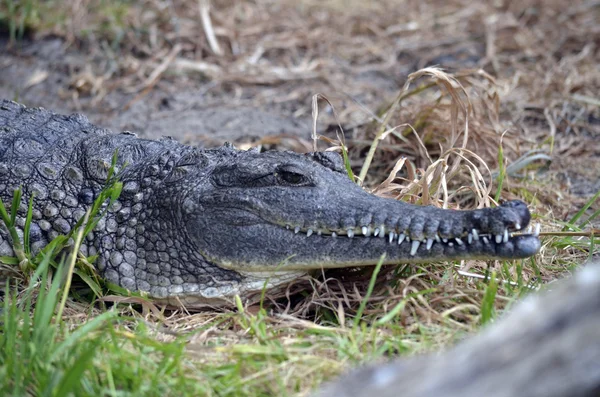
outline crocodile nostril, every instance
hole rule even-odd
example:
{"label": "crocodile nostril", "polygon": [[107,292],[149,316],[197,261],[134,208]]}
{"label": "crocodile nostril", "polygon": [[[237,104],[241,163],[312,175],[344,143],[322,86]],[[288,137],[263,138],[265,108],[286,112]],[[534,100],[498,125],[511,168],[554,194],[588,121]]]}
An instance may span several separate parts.
{"label": "crocodile nostril", "polygon": [[517,200],[513,200],[511,201],[505,202],[500,205],[499,209],[505,209],[511,212],[511,222],[508,227],[513,227],[517,230],[527,226],[530,222],[531,216],[530,212],[527,206],[523,201]]}

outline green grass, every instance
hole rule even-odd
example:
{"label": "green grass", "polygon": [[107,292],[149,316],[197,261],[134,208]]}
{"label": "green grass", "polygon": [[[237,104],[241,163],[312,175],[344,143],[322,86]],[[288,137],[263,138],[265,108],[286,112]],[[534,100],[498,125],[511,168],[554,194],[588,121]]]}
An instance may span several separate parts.
{"label": "green grass", "polygon": [[[297,329],[294,343],[286,343],[282,336],[289,336],[289,330],[278,328],[277,322],[262,309],[255,315],[247,313],[242,307],[237,313],[220,313],[192,332],[167,337],[168,341],[161,340],[160,324],[150,324],[139,316],[122,315],[116,308],[97,314],[90,308],[89,318],[83,322],[58,314],[72,310],[60,299],[69,266],[61,264],[54,270],[47,255],[29,279],[28,286],[18,294],[7,285],[0,320],[0,394],[7,396],[35,395],[40,396],[90,395],[99,396],[157,395],[213,395],[217,396],[264,395],[289,395],[306,388],[306,382],[319,383],[340,370],[340,363],[348,360],[359,363],[390,354],[409,351],[417,341],[403,341],[401,327],[369,328],[363,325],[347,330],[315,326]],[[222,336],[194,349],[186,349],[194,338],[213,329]],[[235,345],[225,335],[227,329],[243,330],[243,335]],[[376,334],[383,329],[391,333],[383,339]]]}
{"label": "green grass", "polygon": [[481,305],[481,324],[484,325],[491,321],[495,315],[495,300],[497,292],[498,286],[498,282],[496,278],[496,274],[492,272],[492,275],[485,290],[485,293]]}
{"label": "green grass", "polygon": [[[51,32],[67,32],[75,28],[82,28],[76,32],[79,37],[84,38],[92,37],[106,39],[113,49],[118,49],[126,33],[131,27],[127,18],[132,5],[136,2],[115,0],[85,1],[80,3],[79,7],[75,10],[76,3],[71,1],[47,0],[0,0],[0,32],[4,31],[8,32],[10,45],[14,45],[24,38],[28,33],[42,32],[44,34]],[[74,18],[79,18],[75,22]]]}

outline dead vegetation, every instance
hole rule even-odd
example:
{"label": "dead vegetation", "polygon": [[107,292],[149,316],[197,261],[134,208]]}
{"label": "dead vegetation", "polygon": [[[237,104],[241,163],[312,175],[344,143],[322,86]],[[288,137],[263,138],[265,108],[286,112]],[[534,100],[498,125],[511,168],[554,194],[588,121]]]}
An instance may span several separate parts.
{"label": "dead vegetation", "polygon": [[[285,389],[304,394],[318,382],[352,364],[387,355],[436,349],[478,329],[490,310],[484,304],[491,277],[498,284],[491,316],[531,290],[568,273],[592,254],[594,233],[598,234],[597,218],[600,162],[600,48],[600,3],[594,1],[471,2],[467,1],[287,1],[169,1],[149,0],[127,3],[79,0],[71,2],[40,2],[37,15],[23,14],[24,27],[37,41],[50,34],[63,38],[70,51],[83,54],[91,67],[69,69],[67,82],[60,90],[62,97],[87,114],[102,106],[113,114],[149,100],[158,92],[204,91],[210,104],[273,106],[291,118],[314,118],[314,142],[308,136],[267,136],[251,144],[299,150],[347,147],[354,175],[376,193],[422,204],[458,208],[484,207],[502,199],[519,198],[529,203],[544,232],[573,232],[545,237],[541,253],[533,259],[514,263],[486,263],[472,262],[332,271],[296,282],[281,297],[268,297],[268,316],[261,320],[286,343],[316,343],[308,330],[323,330],[345,336],[359,320],[374,327],[362,336],[352,354],[319,345],[309,356],[334,367],[323,375],[307,369],[314,361],[291,360],[276,371],[287,379],[307,378]],[[257,344],[256,336],[226,320],[189,337],[188,353],[204,362],[230,360],[236,346]],[[154,307],[143,318],[167,334],[184,333],[213,322],[221,313],[162,312]],[[73,301],[70,314],[79,315],[86,310]],[[19,53],[19,41],[10,43],[10,53]],[[45,76],[38,76],[28,84],[39,84]],[[210,350],[211,343],[217,343],[222,349]],[[257,313],[257,306],[244,310]],[[118,101],[106,99],[117,94]]]}

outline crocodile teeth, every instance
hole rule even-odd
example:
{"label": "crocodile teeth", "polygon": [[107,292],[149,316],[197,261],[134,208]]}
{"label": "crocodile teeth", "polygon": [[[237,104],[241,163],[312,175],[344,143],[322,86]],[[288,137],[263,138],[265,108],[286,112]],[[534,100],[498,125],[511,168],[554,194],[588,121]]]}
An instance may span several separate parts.
{"label": "crocodile teeth", "polygon": [[413,240],[412,242],[410,254],[412,256],[416,255],[418,249],[420,245],[420,242],[416,240]]}
{"label": "crocodile teeth", "polygon": [[484,243],[487,244],[489,243],[489,241],[487,237],[485,236],[482,237]]}
{"label": "crocodile teeth", "polygon": [[307,233],[307,237],[309,237],[313,234],[313,230],[312,229],[308,229],[306,235]]}
{"label": "crocodile teeth", "polygon": [[290,225],[286,225],[286,229],[289,230],[290,229]]}
{"label": "crocodile teeth", "polygon": [[441,240],[445,243],[448,243],[448,239],[444,238]]}
{"label": "crocodile teeth", "polygon": [[322,231],[320,230],[318,230],[317,233],[318,236],[321,236],[322,235]]}
{"label": "crocodile teeth", "polygon": [[471,230],[474,239],[477,240],[479,240],[479,234],[477,230],[476,229],[472,229],[472,232]]}
{"label": "crocodile teeth", "polygon": [[374,231],[373,235],[375,236],[375,237],[379,235],[380,231],[379,227],[378,229],[377,227]]}
{"label": "crocodile teeth", "polygon": [[434,240],[432,238],[428,238],[426,244],[426,249],[429,250],[430,250],[433,244]]}
{"label": "crocodile teeth", "polygon": [[470,233],[468,233],[468,237],[467,238],[468,244],[472,244],[473,240],[473,235]]}
{"label": "crocodile teeth", "polygon": [[369,236],[370,232],[368,227],[367,226],[363,226],[362,228],[362,232],[364,236]]}
{"label": "crocodile teeth", "polygon": [[538,223],[535,225],[535,229],[533,235],[537,237],[538,236],[540,235],[541,229],[541,225],[542,224]]}
{"label": "crocodile teeth", "polygon": [[455,242],[456,241],[458,245],[462,245],[464,244],[462,240],[459,238],[455,238]]}
{"label": "crocodile teeth", "polygon": [[336,232],[332,232],[331,235],[333,238],[337,237],[337,233]]}
{"label": "crocodile teeth", "polygon": [[399,245],[405,240],[406,236],[404,233],[401,233],[399,236],[398,241],[398,245]]}
{"label": "crocodile teeth", "polygon": [[300,229],[299,225],[298,227],[297,225],[294,229],[294,233],[297,234],[299,233]]}
{"label": "crocodile teeth", "polygon": [[354,230],[352,229],[348,229],[347,232],[348,237],[351,238],[354,236]]}
{"label": "crocodile teeth", "polygon": [[380,237],[383,238],[385,237],[385,226],[383,225],[381,225],[379,229],[380,229]]}
{"label": "crocodile teeth", "polygon": [[527,228],[525,233],[527,234],[531,234],[533,230],[532,225],[529,225],[528,228]]}
{"label": "crocodile teeth", "polygon": [[436,242],[441,243],[441,239],[439,235],[436,234],[435,237]]}
{"label": "crocodile teeth", "polygon": [[392,243],[395,237],[395,233],[393,232],[389,232],[389,243]]}
{"label": "crocodile teeth", "polygon": [[504,231],[503,238],[503,242],[506,243],[508,242],[509,236],[508,231],[506,228]]}
{"label": "crocodile teeth", "polygon": [[514,226],[516,230],[520,230],[521,228],[521,227],[520,223],[516,223],[515,226]]}
{"label": "crocodile teeth", "polygon": [[495,240],[497,244],[500,244],[501,243],[503,239],[503,235],[501,234],[499,234],[495,236]]}

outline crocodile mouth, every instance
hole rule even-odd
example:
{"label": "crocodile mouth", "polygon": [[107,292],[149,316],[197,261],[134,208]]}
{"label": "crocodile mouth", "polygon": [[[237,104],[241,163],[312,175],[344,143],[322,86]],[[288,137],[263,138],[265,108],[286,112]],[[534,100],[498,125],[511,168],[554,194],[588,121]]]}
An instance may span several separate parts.
{"label": "crocodile mouth", "polygon": [[[473,228],[469,231],[459,236],[453,237],[441,237],[438,232],[431,237],[418,239],[412,238],[409,231],[387,230],[383,225],[376,227],[371,225],[358,228],[351,228],[334,230],[306,228],[287,224],[284,228],[299,237],[304,237],[308,238],[314,235],[319,237],[330,238],[368,239],[379,238],[387,242],[390,246],[399,245],[410,245],[410,257],[416,256],[419,250],[429,252],[436,246],[441,246],[447,249],[464,246],[468,252],[470,246],[477,248],[487,246],[494,250],[503,246],[516,245],[519,241],[521,246],[525,241],[532,243],[539,238],[540,227],[537,223],[535,227],[529,226],[526,231],[521,232],[521,227],[518,223],[513,227],[506,227],[502,233],[496,234],[485,233]],[[521,252],[522,257],[532,256],[531,250]]]}
{"label": "crocodile mouth", "polygon": [[[514,260],[529,257],[536,254],[540,250],[539,229],[520,231],[515,228],[506,228],[505,232],[493,235],[474,229],[458,237],[448,238],[440,236],[418,240],[411,237],[409,232],[404,233],[397,230],[386,230],[379,227],[371,227],[331,230],[304,228],[292,225],[284,226],[267,223],[247,224],[236,228],[236,241],[229,244],[227,251],[205,253],[212,262],[224,268],[247,273],[271,271],[303,271],[320,269],[375,265],[385,253],[384,264],[440,262],[455,260],[490,260],[497,259]],[[263,245],[256,245],[257,237],[262,237],[262,241],[269,241]]]}
{"label": "crocodile mouth", "polygon": [[212,215],[223,220],[217,224],[207,224],[205,228],[214,232],[202,234],[201,253],[206,259],[219,266],[232,270],[246,272],[303,270],[373,265],[385,254],[384,264],[419,263],[471,259],[491,260],[496,259],[512,260],[526,258],[536,254],[540,250],[539,226],[527,230],[531,217],[525,203],[518,201],[506,202],[497,207],[463,211],[415,206],[393,200],[360,196],[354,200],[340,200],[336,203],[318,202],[314,205],[286,202],[279,205],[264,205],[259,201],[253,201],[251,206],[231,206],[212,210]]}

